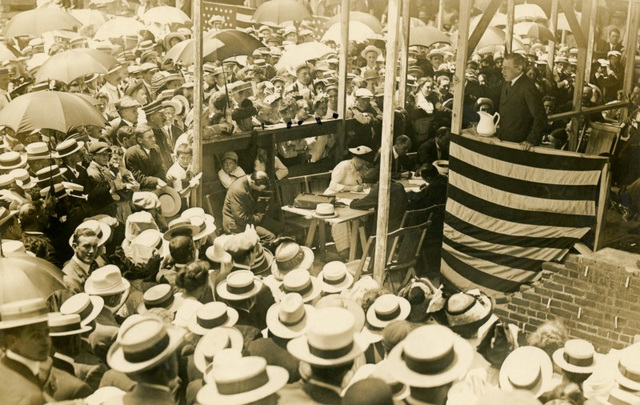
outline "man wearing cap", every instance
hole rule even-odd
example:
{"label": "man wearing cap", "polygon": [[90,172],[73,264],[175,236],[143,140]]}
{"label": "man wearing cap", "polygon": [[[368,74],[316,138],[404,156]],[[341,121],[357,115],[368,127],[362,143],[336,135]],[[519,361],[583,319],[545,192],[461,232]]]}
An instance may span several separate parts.
{"label": "man wearing cap", "polygon": [[539,144],[547,125],[547,118],[542,101],[542,97],[535,85],[524,72],[526,64],[525,58],[518,54],[506,55],[502,68],[503,77],[505,81],[500,92],[499,111],[501,118],[498,134],[499,140],[520,143],[523,150],[528,150],[533,146]]}
{"label": "man wearing cap", "polygon": [[223,186],[228,189],[234,181],[247,175],[242,168],[238,164],[238,155],[234,152],[230,151],[225,153],[222,157],[222,167],[218,173],[218,177]]}
{"label": "man wearing cap", "polygon": [[369,90],[360,88],[356,90],[355,95],[356,99],[356,103],[347,110],[347,118],[355,118],[354,131],[355,135],[349,141],[349,147],[357,147],[361,145],[367,146],[373,150],[377,150],[379,146],[380,142],[379,138],[382,124],[382,112],[372,104],[373,94]]}
{"label": "man wearing cap", "polygon": [[313,88],[312,77],[312,73],[313,65],[305,62],[299,65],[295,68],[295,72],[297,79],[295,82],[286,87],[283,94],[286,95],[290,93],[296,100],[304,98],[308,101],[312,101],[315,96],[315,92]]}
{"label": "man wearing cap", "polygon": [[151,127],[147,125],[139,125],[135,131],[135,136],[138,144],[131,147],[125,152],[125,163],[128,169],[132,172],[134,177],[140,185],[141,189],[154,189],[159,185],[166,184],[164,180],[166,171],[163,167],[161,156],[157,149],[155,133]]}
{"label": "man wearing cap", "polygon": [[44,300],[39,298],[13,302],[0,306],[0,331],[2,331],[5,352],[0,361],[0,397],[5,404],[19,404],[40,405],[53,400],[50,396],[44,393],[44,379],[40,377],[41,363],[47,362],[51,345],[47,320],[48,309]]}
{"label": "man wearing cap", "polygon": [[247,225],[254,225],[259,236],[262,241],[268,243],[273,242],[276,238],[276,234],[281,228],[280,224],[267,216],[269,198],[263,194],[269,186],[269,179],[267,173],[260,171],[256,171],[248,175],[235,181],[228,190],[225,199],[222,212],[223,218],[223,226],[226,233],[240,233],[245,231]]}

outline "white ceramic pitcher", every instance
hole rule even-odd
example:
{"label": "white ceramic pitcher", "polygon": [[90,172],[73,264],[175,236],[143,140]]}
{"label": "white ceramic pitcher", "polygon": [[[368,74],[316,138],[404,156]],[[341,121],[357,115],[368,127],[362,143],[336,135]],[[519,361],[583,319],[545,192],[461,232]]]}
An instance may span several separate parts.
{"label": "white ceramic pitcher", "polygon": [[492,115],[486,112],[482,111],[478,111],[480,119],[477,125],[476,131],[478,135],[488,137],[493,136],[496,132],[496,127],[500,120],[500,114],[497,112]]}

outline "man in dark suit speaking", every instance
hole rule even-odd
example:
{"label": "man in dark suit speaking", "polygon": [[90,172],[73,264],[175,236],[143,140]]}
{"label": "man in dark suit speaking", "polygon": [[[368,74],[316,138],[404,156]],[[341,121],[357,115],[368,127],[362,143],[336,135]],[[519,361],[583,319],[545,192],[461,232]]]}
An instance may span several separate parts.
{"label": "man in dark suit speaking", "polygon": [[523,150],[529,150],[531,146],[540,144],[547,122],[547,118],[540,93],[533,83],[525,74],[526,60],[518,53],[505,56],[502,68],[502,72],[505,82],[500,93],[499,111],[501,119],[498,134],[500,140],[521,143]]}

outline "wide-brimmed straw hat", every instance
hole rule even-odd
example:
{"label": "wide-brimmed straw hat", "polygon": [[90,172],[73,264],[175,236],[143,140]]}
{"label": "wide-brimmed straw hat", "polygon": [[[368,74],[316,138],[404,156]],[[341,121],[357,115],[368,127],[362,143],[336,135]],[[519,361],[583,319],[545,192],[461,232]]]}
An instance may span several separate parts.
{"label": "wide-brimmed straw hat", "polygon": [[274,256],[275,260],[274,264],[272,268],[272,272],[276,278],[281,280],[283,276],[287,273],[298,269],[309,270],[313,264],[315,256],[312,250],[305,246],[301,246],[294,241],[285,241],[276,248]]}
{"label": "wide-brimmed straw hat", "polygon": [[256,278],[253,272],[248,270],[238,270],[229,274],[224,281],[221,282],[217,285],[216,290],[219,296],[224,299],[231,301],[237,301],[247,299],[257,295],[262,287],[262,281]]}
{"label": "wide-brimmed straw hat", "polygon": [[[76,227],[76,231],[80,229],[90,229],[96,234],[99,239],[98,244],[99,246],[103,246],[109,239],[112,231],[110,226],[102,221],[92,220],[86,220]],[[73,234],[69,240],[69,245],[72,246],[73,242]]]}
{"label": "wide-brimmed straw hat", "polygon": [[68,336],[85,333],[93,329],[89,326],[83,326],[81,323],[81,317],[77,314],[65,314],[57,313],[50,316],[48,320],[49,332],[49,336],[53,337]]}
{"label": "wide-brimmed straw hat", "polygon": [[124,373],[134,373],[150,369],[160,364],[168,358],[179,348],[183,341],[186,333],[184,329],[164,324],[161,320],[149,317],[141,317],[133,322],[119,335],[117,340],[108,351],[107,358],[108,365],[115,370]]}
{"label": "wide-brimmed straw hat", "polygon": [[168,226],[168,230],[163,234],[163,239],[169,241],[175,236],[182,235],[186,235],[192,237],[198,232],[199,228],[192,224],[190,220],[186,218],[179,217],[169,222]]}
{"label": "wide-brimmed straw hat", "polygon": [[603,355],[596,352],[592,343],[582,339],[569,339],[565,344],[563,348],[558,349],[554,352],[552,357],[555,364],[563,370],[573,373],[580,374],[592,374],[598,363],[603,360]]}
{"label": "wide-brimmed straw hat", "polygon": [[361,305],[352,299],[351,298],[347,298],[337,294],[331,294],[323,297],[315,304],[315,308],[318,309],[332,307],[336,307],[346,309],[351,312],[354,318],[354,333],[362,333],[365,323],[365,313]]}
{"label": "wide-brimmed straw hat", "polygon": [[85,292],[91,295],[106,296],[112,295],[125,292],[130,288],[130,283],[127,279],[123,278],[120,269],[114,265],[106,265],[92,272],[85,283]]}
{"label": "wide-brimmed straw hat", "polygon": [[308,270],[299,269],[290,272],[284,276],[281,287],[285,294],[292,293],[296,293],[300,295],[305,303],[311,302],[322,293],[322,282],[315,277],[311,276]]}
{"label": "wide-brimmed straw hat", "polygon": [[0,170],[12,170],[18,168],[24,168],[27,163],[27,155],[22,155],[17,152],[11,151],[9,152],[5,152],[0,155]]}
{"label": "wide-brimmed straw hat", "polygon": [[193,207],[195,208],[190,208],[181,213],[181,217],[190,220],[192,224],[198,228],[193,237],[195,241],[200,240],[214,233],[216,229],[214,217],[210,215],[205,213],[203,209],[198,207]]}
{"label": "wide-brimmed straw hat", "polygon": [[449,326],[453,331],[464,337],[468,337],[474,334],[491,316],[493,307],[491,299],[486,295],[476,290],[474,291],[462,292],[454,294],[448,299],[445,310],[446,315]]}
{"label": "wide-brimmed straw hat", "polygon": [[528,391],[537,398],[549,389],[549,384],[553,377],[553,365],[547,353],[538,347],[530,346],[525,346],[516,349],[507,356],[500,369],[499,379],[500,387],[504,391],[524,390]]}
{"label": "wide-brimmed straw hat", "polygon": [[474,348],[465,340],[446,327],[439,325],[427,325],[418,328],[408,334],[405,339],[394,347],[389,355],[390,366],[397,380],[409,386],[426,388],[437,387],[450,383],[464,376],[471,366],[474,354]]}
{"label": "wide-brimmed straw hat", "polygon": [[34,299],[20,300],[0,305],[0,330],[2,330],[24,326],[46,322],[48,321],[49,312],[46,301],[41,298],[32,298]]}
{"label": "wide-brimmed straw hat", "polygon": [[213,381],[201,388],[197,395],[197,402],[206,405],[213,404],[240,405],[255,402],[274,394],[287,384],[289,374],[286,369],[276,366],[269,366],[264,358],[256,356],[247,356],[226,367],[213,368],[211,373]]}
{"label": "wide-brimmed straw hat", "polygon": [[199,371],[205,374],[208,366],[214,361],[216,354],[225,349],[232,349],[242,351],[244,342],[243,334],[235,328],[226,326],[222,326],[211,329],[205,333],[200,339],[194,351],[194,364]]}
{"label": "wide-brimmed straw hat", "polygon": [[345,264],[339,261],[333,261],[326,264],[318,275],[318,279],[323,282],[323,291],[330,293],[339,293],[349,288],[353,282],[353,277],[349,272]]}
{"label": "wide-brimmed straw hat", "polygon": [[160,206],[162,213],[163,217],[172,217],[176,215],[180,212],[181,205],[182,203],[180,195],[178,194],[176,190],[169,186],[166,186],[159,189],[154,190],[153,193],[157,195],[160,202]]}
{"label": "wide-brimmed straw hat", "polygon": [[367,311],[367,322],[373,327],[382,329],[383,328],[390,323],[396,320],[405,320],[409,315],[411,311],[411,304],[404,298],[391,294],[385,294],[376,298],[374,302]]}
{"label": "wide-brimmed straw hat", "polygon": [[225,326],[231,327],[237,323],[239,316],[238,312],[235,309],[228,306],[222,302],[210,302],[200,307],[192,316],[188,323],[188,327],[191,332],[200,335],[204,335],[214,328]]}
{"label": "wide-brimmed straw hat", "polygon": [[354,334],[354,327],[355,321],[351,312],[343,308],[330,307],[315,310],[314,319],[312,324],[305,334],[290,341],[287,345],[287,350],[295,357],[304,362],[321,367],[330,367],[345,364],[352,361],[366,350],[369,343],[367,339],[359,334]]}
{"label": "wide-brimmed straw hat", "polygon": [[81,318],[80,322],[82,326],[89,325],[101,312],[104,306],[104,300],[102,297],[85,293],[79,293],[68,298],[60,307],[60,313],[66,315],[77,314]]}
{"label": "wide-brimmed straw hat", "polygon": [[292,339],[300,336],[304,334],[312,324],[312,317],[316,309],[310,305],[305,305],[301,296],[296,293],[291,293],[284,296],[280,302],[272,305],[267,312],[266,319],[267,327],[272,334],[283,339]]}

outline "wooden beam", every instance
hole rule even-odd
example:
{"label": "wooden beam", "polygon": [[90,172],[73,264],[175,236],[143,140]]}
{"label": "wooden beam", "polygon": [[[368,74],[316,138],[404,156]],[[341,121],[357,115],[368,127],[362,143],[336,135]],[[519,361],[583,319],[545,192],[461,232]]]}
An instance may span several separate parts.
{"label": "wooden beam", "polygon": [[[637,2],[630,2],[629,7],[629,12],[627,18],[626,46],[624,51],[625,59],[623,90],[625,95],[630,94],[633,88],[634,67],[637,43],[637,36],[640,14],[640,4]],[[625,110],[625,117],[627,112]]]}
{"label": "wooden beam", "polygon": [[404,106],[406,101],[406,88],[408,68],[408,47],[410,35],[410,1],[403,1],[401,20],[400,33],[399,37],[400,41],[399,58],[400,66],[400,70],[398,74],[400,79],[399,86],[398,97],[396,101],[398,106]]}
{"label": "wooden beam", "polygon": [[468,40],[467,45],[469,52],[473,53],[479,42],[483,34],[484,34],[496,12],[499,8],[501,4],[502,0],[491,0],[486,9],[483,13],[481,17]]}
{"label": "wooden beam", "polygon": [[553,72],[554,62],[554,58],[556,51],[556,40],[555,42],[557,28],[558,12],[558,0],[552,0],[551,16],[549,22],[549,28],[552,33],[554,37],[554,41],[550,41],[549,46],[547,65],[549,72]]}
{"label": "wooden beam", "polygon": [[[585,37],[584,31],[578,21],[573,8],[571,0],[558,0],[563,11],[566,17],[568,23],[571,29],[575,39],[578,47],[587,47],[587,41]],[[582,21],[585,22],[584,15],[584,8]],[[585,4],[586,6],[587,1],[583,2],[583,9]]]}
{"label": "wooden beam", "polygon": [[395,106],[394,98],[396,79],[396,67],[398,56],[398,41],[396,41],[399,31],[402,0],[389,0],[388,13],[389,17],[387,27],[388,28],[386,49],[387,49],[385,70],[386,74],[384,87],[385,93],[383,115],[379,187],[375,254],[374,259],[374,279],[382,286],[386,264],[387,239],[390,204],[390,191],[391,167]]}
{"label": "wooden beam", "polygon": [[[193,157],[192,166],[194,174],[202,171],[203,150],[202,143],[203,127],[201,110],[203,111],[202,66],[203,54],[203,37],[202,14],[202,4],[201,0],[192,0],[192,12],[194,28],[195,49],[194,62],[194,71],[193,118],[193,133],[194,137],[193,146]],[[202,206],[202,184],[192,190],[191,197],[191,206]]]}
{"label": "wooden beam", "polygon": [[[585,81],[585,69],[577,69],[576,72],[575,85],[573,97],[573,109],[576,111],[582,111],[582,91]],[[569,135],[569,146],[570,150],[575,151],[578,145],[579,124],[580,120],[577,116],[572,119],[572,131]],[[588,41],[583,41],[578,43],[578,49],[577,66],[585,66],[588,52],[593,51],[586,48]],[[585,27],[590,18],[591,13],[598,0],[590,0],[583,3],[582,16],[582,22]],[[566,9],[565,7],[564,12],[568,20],[570,20],[569,15],[575,19],[575,15],[572,9]],[[566,0],[560,0],[564,8],[563,2]]]}
{"label": "wooden beam", "polygon": [[[350,0],[342,0],[341,5],[341,41],[340,54],[338,68],[338,117],[343,121],[346,117],[346,99],[347,65],[349,56],[348,49],[349,40]],[[345,146],[346,138],[346,129],[344,125],[339,125],[337,133],[337,152],[334,157],[335,163],[339,163],[343,158],[342,152],[346,150]]]}
{"label": "wooden beam", "polygon": [[[597,14],[597,3],[592,6],[591,14],[587,25],[588,29],[587,44],[587,55],[586,60],[584,65],[585,75],[585,79],[588,83],[591,78],[591,74],[593,57],[593,53],[595,46],[595,40],[596,42],[595,34]],[[585,23],[583,19],[582,24],[583,28]]]}
{"label": "wooden beam", "polygon": [[439,5],[437,17],[437,28],[442,31],[443,25],[443,20],[444,10],[445,0],[439,0]]}
{"label": "wooden beam", "polygon": [[505,43],[505,52],[508,54],[512,52],[512,48],[513,28],[514,23],[515,1],[513,0],[508,0],[507,11],[507,19]]}
{"label": "wooden beam", "polygon": [[453,103],[451,129],[453,134],[460,135],[462,128],[462,123],[465,83],[466,66],[469,54],[473,48],[463,46],[469,34],[470,24],[471,2],[463,1],[460,4],[460,12],[458,38],[458,42],[459,46],[456,55],[456,69],[453,78],[453,87],[452,92],[456,95],[453,99]]}

